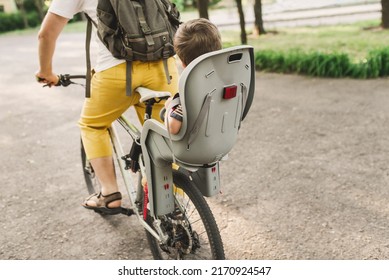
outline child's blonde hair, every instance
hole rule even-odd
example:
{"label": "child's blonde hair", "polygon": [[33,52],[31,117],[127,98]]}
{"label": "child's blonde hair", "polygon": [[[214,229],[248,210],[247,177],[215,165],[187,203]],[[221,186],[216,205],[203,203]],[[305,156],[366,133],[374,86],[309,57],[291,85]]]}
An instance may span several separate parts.
{"label": "child's blonde hair", "polygon": [[198,19],[190,20],[181,25],[177,31],[174,38],[174,47],[176,52],[182,63],[186,66],[192,61],[199,56],[206,53],[213,51],[219,50],[222,48],[221,37],[219,32],[216,26],[208,20],[203,18]]}

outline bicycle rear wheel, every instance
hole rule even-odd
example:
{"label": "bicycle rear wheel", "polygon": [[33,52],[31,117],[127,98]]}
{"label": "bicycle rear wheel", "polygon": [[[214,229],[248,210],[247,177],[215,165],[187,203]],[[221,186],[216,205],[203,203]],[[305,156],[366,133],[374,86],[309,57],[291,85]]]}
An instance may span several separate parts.
{"label": "bicycle rear wheel", "polygon": [[81,139],[81,157],[83,172],[87,189],[89,194],[99,193],[101,189],[100,184],[97,178],[92,166],[88,160],[87,159],[85,151],[84,146]]}
{"label": "bicycle rear wheel", "polygon": [[[146,232],[151,251],[154,259],[225,259],[223,244],[221,238],[220,233],[213,215],[207,203],[201,193],[191,180],[184,173],[174,170],[173,173],[175,203],[176,203],[175,211],[167,215],[160,217],[162,230],[169,236],[167,244],[160,244],[147,230]],[[147,222],[153,228],[153,218],[148,216]]]}

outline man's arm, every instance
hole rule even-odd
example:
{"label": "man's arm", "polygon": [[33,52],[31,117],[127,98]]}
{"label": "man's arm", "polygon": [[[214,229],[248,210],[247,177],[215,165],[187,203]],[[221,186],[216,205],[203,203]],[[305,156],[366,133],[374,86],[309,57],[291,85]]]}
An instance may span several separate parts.
{"label": "man's arm", "polygon": [[38,41],[39,63],[40,67],[36,74],[36,76],[39,82],[51,85],[55,85],[58,81],[58,77],[53,71],[52,66],[52,62],[56,44],[57,39],[64,27],[70,19],[68,19],[50,12],[48,12],[45,18],[42,23],[41,28],[38,35]]}

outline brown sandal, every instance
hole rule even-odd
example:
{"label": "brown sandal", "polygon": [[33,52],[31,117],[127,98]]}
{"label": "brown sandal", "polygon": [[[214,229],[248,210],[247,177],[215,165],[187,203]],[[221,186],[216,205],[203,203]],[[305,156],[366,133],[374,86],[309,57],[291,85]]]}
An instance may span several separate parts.
{"label": "brown sandal", "polygon": [[[86,198],[82,205],[84,207],[88,209],[93,210],[97,212],[109,215],[114,215],[122,213],[122,207],[109,208],[108,205],[112,202],[117,201],[122,199],[122,196],[120,192],[116,192],[105,196],[100,192],[101,193],[95,193]],[[96,203],[96,206],[91,206],[87,205],[87,201],[92,201]]]}

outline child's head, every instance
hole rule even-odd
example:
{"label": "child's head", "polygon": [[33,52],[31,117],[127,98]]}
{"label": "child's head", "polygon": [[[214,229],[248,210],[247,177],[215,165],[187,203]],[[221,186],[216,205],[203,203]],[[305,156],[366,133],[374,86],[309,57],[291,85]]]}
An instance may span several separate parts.
{"label": "child's head", "polygon": [[206,53],[213,51],[219,50],[222,48],[221,37],[219,32],[216,26],[208,20],[203,18],[188,21],[182,24],[177,31],[174,40],[174,44],[175,50],[182,63],[186,66],[192,61],[199,56]]}

